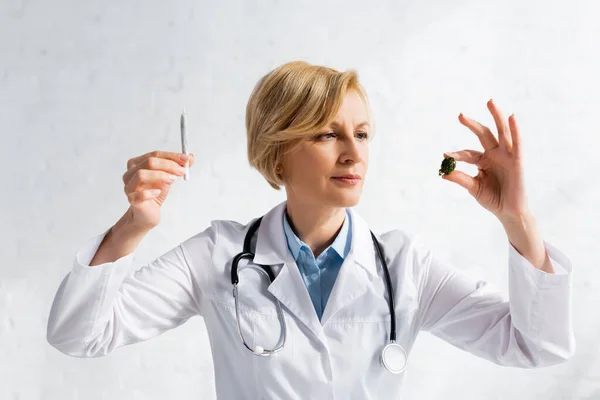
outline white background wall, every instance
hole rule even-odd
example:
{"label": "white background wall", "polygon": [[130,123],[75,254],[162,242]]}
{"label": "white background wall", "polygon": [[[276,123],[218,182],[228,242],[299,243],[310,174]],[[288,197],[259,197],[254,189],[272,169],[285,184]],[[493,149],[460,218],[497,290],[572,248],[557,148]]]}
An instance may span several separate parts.
{"label": "white background wall", "polygon": [[[357,208],[376,232],[399,228],[422,235],[429,245],[458,267],[507,289],[508,241],[500,223],[460,187],[437,176],[443,151],[481,148],[476,136],[457,121],[460,112],[494,128],[485,102],[492,97],[506,114],[515,113],[524,139],[525,171],[530,201],[544,238],[567,254],[574,264],[574,324],[578,349],[576,356],[566,364],[538,370],[505,369],[458,350],[426,333],[420,335],[411,357],[406,399],[600,399],[600,334],[598,241],[600,234],[599,136],[600,43],[599,5],[591,1],[382,1],[150,1],[0,0],[0,114],[2,189],[0,196],[0,399],[214,399],[212,362],[204,324],[200,317],[147,342],[125,347],[101,359],[76,359],[61,354],[45,342],[47,317],[53,296],[83,242],[111,226],[127,208],[121,177],[128,159],[155,149],[179,151],[178,118],[183,106],[189,115],[190,147],[197,157],[189,182],[177,181],[164,208],[162,224],[147,236],[137,254],[136,264],[148,262],[207,226],[212,219],[232,219],[246,222],[284,199],[247,164],[244,124],[245,103],[257,79],[286,60],[300,59],[341,69],[356,68],[371,98],[377,124],[377,137],[371,144],[371,165],[363,199]],[[459,163],[459,169],[474,174],[475,168]]]}

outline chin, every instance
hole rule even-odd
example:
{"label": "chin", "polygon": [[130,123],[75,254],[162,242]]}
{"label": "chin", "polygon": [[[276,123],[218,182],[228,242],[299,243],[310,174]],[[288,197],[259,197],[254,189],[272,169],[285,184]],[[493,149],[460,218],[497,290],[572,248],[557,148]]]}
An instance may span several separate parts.
{"label": "chin", "polygon": [[343,208],[352,207],[356,206],[359,202],[362,194],[362,189],[355,189],[357,190],[348,191],[344,193],[330,193],[325,202],[331,206]]}

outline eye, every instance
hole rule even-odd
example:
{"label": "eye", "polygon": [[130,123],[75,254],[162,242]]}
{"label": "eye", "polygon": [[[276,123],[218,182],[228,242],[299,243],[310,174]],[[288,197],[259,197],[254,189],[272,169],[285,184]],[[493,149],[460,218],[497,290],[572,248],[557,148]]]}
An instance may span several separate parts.
{"label": "eye", "polygon": [[329,133],[324,133],[319,135],[318,134],[316,138],[317,140],[324,139],[328,139],[332,137],[335,137],[335,133],[333,132],[327,132]]}
{"label": "eye", "polygon": [[359,135],[363,135],[359,138],[363,139],[367,139],[369,135],[367,134],[369,133],[363,132],[362,131],[357,133]]}

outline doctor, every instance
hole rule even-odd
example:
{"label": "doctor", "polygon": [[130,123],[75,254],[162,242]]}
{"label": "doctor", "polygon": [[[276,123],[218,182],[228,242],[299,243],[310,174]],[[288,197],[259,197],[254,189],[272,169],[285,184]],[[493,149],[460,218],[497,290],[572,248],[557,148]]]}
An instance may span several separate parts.
{"label": "doctor", "polygon": [[[343,72],[298,61],[285,63],[259,80],[247,104],[246,115],[249,160],[273,188],[285,187],[287,200],[247,223],[219,220],[136,272],[132,260],[140,240],[160,221],[160,209],[172,184],[169,175],[183,176],[183,164],[195,162],[176,153],[158,151],[130,159],[123,179],[130,208],[113,227],[91,239],[77,252],[72,268],[59,287],[49,314],[47,341],[61,352],[74,357],[102,357],[123,346],[150,339],[198,315],[203,317],[209,334],[218,399],[398,399],[410,364],[410,351],[419,331],[428,331],[457,347],[499,365],[528,368],[552,365],[568,360],[576,350],[571,321],[571,262],[561,251],[541,238],[524,191],[520,134],[513,114],[506,120],[491,99],[487,105],[495,121],[497,133],[461,114],[458,120],[477,136],[484,151],[466,150],[444,154],[478,167],[478,176],[471,177],[457,170],[442,178],[464,187],[482,207],[495,215],[505,228],[508,241],[509,294],[504,294],[490,284],[473,279],[434,254],[414,237],[400,229],[374,235],[353,208],[359,201],[366,176],[373,125],[367,97],[354,71]],[[239,261],[237,273],[232,274],[233,258],[241,252],[248,234],[251,255]],[[384,366],[381,352],[389,343],[393,325],[396,351]],[[257,265],[270,266],[273,282]],[[255,234],[249,228],[262,217]],[[233,299],[233,281],[239,296]]]}

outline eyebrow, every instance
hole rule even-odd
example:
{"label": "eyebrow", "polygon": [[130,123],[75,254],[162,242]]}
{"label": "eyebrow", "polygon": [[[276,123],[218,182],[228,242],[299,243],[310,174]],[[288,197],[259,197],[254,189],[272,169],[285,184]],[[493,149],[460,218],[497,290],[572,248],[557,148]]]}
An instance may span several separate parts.
{"label": "eyebrow", "polygon": [[[370,126],[368,122],[369,121],[363,121],[356,125],[356,128],[359,128],[365,126]],[[335,121],[334,121],[329,124],[332,126],[333,126],[340,127],[338,126],[342,125]]]}

